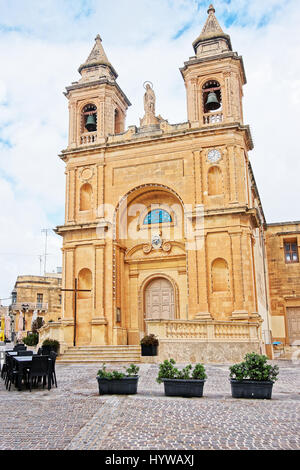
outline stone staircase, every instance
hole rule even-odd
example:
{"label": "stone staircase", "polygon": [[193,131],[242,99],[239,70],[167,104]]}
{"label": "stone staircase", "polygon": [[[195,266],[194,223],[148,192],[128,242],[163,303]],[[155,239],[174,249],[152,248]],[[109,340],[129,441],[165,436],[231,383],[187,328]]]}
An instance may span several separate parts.
{"label": "stone staircase", "polygon": [[140,346],[127,345],[109,346],[103,345],[105,346],[83,346],[69,347],[62,356],[58,356],[57,361],[62,364],[73,363],[109,363],[113,362],[120,363],[137,363],[141,362],[141,350]]}

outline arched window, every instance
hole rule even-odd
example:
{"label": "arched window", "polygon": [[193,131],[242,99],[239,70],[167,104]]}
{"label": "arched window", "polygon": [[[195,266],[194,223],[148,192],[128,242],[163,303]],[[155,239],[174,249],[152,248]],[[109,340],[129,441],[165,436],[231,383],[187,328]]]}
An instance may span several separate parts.
{"label": "arched window", "polygon": [[215,292],[224,292],[229,290],[229,272],[228,265],[225,259],[220,258],[213,260],[211,273],[212,285],[212,291]]}
{"label": "arched window", "polygon": [[150,211],[145,218],[143,223],[144,225],[153,224],[159,223],[172,222],[172,219],[170,215],[166,210],[160,209],[155,209],[151,211]]}
{"label": "arched window", "polygon": [[96,132],[97,130],[97,107],[93,104],[87,104],[83,109],[82,114],[81,131],[82,133],[91,132]]}
{"label": "arched window", "polygon": [[207,113],[213,112],[221,109],[222,103],[221,87],[219,83],[219,82],[212,80],[205,83],[202,88],[203,108],[203,113]]}
{"label": "arched window", "polygon": [[84,183],[80,190],[80,211],[84,211],[91,210],[92,208],[92,186],[88,183]]}
{"label": "arched window", "polygon": [[[81,290],[91,290],[92,288],[92,274],[90,270],[86,268],[84,268],[79,272],[78,277],[78,289]],[[79,292],[78,294],[78,298],[81,299],[85,299],[90,298],[91,293],[89,292]]]}
{"label": "arched window", "polygon": [[223,194],[223,188],[222,173],[219,167],[215,166],[214,166],[209,169],[208,174],[208,195],[210,196]]}
{"label": "arched window", "polygon": [[115,109],[114,120],[114,125],[115,129],[114,130],[115,134],[118,134],[122,132],[121,119],[121,114],[119,110],[117,109]]}

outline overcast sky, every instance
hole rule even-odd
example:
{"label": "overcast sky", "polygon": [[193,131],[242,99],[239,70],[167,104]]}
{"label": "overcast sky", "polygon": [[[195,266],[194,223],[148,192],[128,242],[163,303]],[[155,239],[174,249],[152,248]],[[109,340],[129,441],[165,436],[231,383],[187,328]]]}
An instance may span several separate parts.
{"label": "overcast sky", "polygon": [[[40,257],[43,253],[45,237],[40,230],[64,224],[64,165],[56,155],[67,146],[68,114],[67,100],[62,93],[66,86],[79,79],[78,68],[87,58],[93,46],[95,36],[100,33],[108,57],[119,75],[118,82],[132,104],[128,111],[127,125],[138,125],[143,113],[143,82],[148,79],[153,83],[157,99],[156,111],[171,123],[187,121],[185,88],[179,69],[188,58],[194,54],[192,43],[200,33],[206,20],[209,1],[184,0],[0,0],[0,200],[1,204],[0,259],[0,298],[8,298],[18,274],[40,274]],[[255,146],[250,155],[267,222],[299,220],[299,148],[297,144],[300,127],[300,0],[214,0],[216,15],[225,32],[231,35],[233,49],[243,56],[248,83],[244,88],[244,122],[250,125]],[[47,270],[51,271],[61,264],[61,239],[52,232],[48,238]]]}

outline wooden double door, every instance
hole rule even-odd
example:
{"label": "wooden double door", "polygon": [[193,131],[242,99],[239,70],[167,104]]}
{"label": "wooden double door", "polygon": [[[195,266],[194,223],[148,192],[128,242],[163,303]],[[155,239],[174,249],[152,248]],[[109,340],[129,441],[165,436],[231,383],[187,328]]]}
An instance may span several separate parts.
{"label": "wooden double door", "polygon": [[287,314],[286,312],[289,343],[290,345],[297,341],[300,345],[300,307],[296,307],[294,308],[287,308]]}
{"label": "wooden double door", "polygon": [[146,288],[145,295],[145,319],[151,319],[170,320],[175,318],[174,293],[174,289],[170,281],[164,278],[156,278],[148,284]]}

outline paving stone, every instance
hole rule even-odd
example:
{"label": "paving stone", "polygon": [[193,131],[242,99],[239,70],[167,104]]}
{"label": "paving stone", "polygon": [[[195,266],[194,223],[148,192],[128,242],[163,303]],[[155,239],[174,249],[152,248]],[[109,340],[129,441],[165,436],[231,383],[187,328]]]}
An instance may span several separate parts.
{"label": "paving stone", "polygon": [[[300,405],[300,368],[287,361],[276,361],[280,366],[279,380],[274,384],[272,400],[237,400],[232,398],[228,374],[228,365],[206,365],[208,378],[205,384],[203,398],[165,397],[164,387],[156,382],[158,365],[142,364],[140,368],[140,377],[137,395],[125,396],[99,396],[96,375],[99,368],[98,364],[78,365],[57,364],[56,368],[58,383],[58,387],[50,390],[34,389],[31,393],[26,390],[19,392],[12,385],[11,392],[6,391],[4,382],[0,379],[0,417],[5,430],[0,439],[0,450],[30,449],[127,450],[154,450],[255,449],[300,449],[299,417]],[[124,366],[119,366],[107,364],[107,368],[117,368],[122,371]]]}

